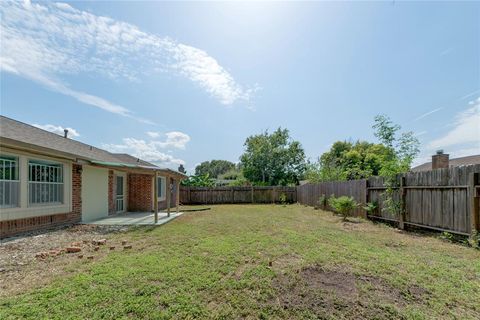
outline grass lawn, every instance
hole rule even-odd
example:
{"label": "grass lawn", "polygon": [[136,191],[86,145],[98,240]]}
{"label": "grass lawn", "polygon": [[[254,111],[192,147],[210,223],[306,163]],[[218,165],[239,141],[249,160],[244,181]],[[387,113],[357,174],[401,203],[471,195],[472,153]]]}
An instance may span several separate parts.
{"label": "grass lawn", "polygon": [[[142,227],[112,237],[127,240],[133,245],[133,250],[108,252],[92,261],[82,259],[65,266],[72,272],[54,277],[45,286],[27,288],[24,294],[3,298],[0,303],[0,319],[33,318],[80,319],[117,318],[143,318],[147,319],[186,318],[265,318],[302,319],[306,318],[389,319],[401,318],[410,319],[480,319],[480,251],[443,241],[435,237],[402,232],[387,226],[366,221],[359,223],[343,223],[340,218],[329,213],[297,205],[221,205],[207,211],[187,213],[172,222],[160,227]],[[37,270],[49,278],[49,270]]]}

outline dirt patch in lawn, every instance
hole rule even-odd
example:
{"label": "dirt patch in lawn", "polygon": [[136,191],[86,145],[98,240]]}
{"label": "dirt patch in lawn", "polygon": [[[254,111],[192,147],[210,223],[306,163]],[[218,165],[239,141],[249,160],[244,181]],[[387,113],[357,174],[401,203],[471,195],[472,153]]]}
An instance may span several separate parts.
{"label": "dirt patch in lawn", "polygon": [[[66,266],[81,262],[95,260],[109,252],[111,246],[115,246],[115,250],[122,250],[122,244],[109,242],[113,233],[125,232],[127,227],[116,226],[76,225],[74,226],[61,228],[44,232],[33,232],[21,237],[1,240],[0,245],[0,297],[14,294],[24,291],[28,288],[35,287],[47,283],[57,276],[68,272]],[[65,248],[73,246],[81,248],[81,252],[73,253],[66,253]],[[106,239],[106,244],[97,246],[91,241]]]}
{"label": "dirt patch in lawn", "polygon": [[398,316],[398,310],[411,302],[418,301],[427,294],[426,290],[417,286],[411,287],[406,295],[400,290],[390,285],[383,279],[371,276],[360,276],[341,270],[328,270],[316,265],[300,269],[297,274],[279,274],[274,280],[273,286],[277,294],[272,303],[286,310],[311,312],[318,317],[345,317],[350,319],[369,318],[390,318]]}
{"label": "dirt patch in lawn", "polygon": [[293,268],[297,267],[303,262],[303,258],[299,255],[292,253],[293,254],[288,254],[281,256],[276,259],[272,261],[272,269],[275,271],[285,272],[290,269]]}

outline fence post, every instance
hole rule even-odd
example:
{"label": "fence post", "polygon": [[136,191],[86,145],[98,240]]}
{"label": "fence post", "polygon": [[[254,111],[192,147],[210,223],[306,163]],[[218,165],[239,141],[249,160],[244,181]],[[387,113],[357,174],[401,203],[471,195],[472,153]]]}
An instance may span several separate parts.
{"label": "fence post", "polygon": [[251,202],[253,205],[254,201],[254,188],[252,184],[251,189]]}
{"label": "fence post", "polygon": [[234,188],[236,188],[232,186],[231,189],[231,202],[233,205],[234,201]]}
{"label": "fence post", "polygon": [[[365,191],[365,205],[366,207],[369,202],[369,183],[368,179],[369,178],[365,179],[365,183],[364,187]],[[367,219],[368,219],[368,212],[366,210],[362,210],[364,211],[364,218]]]}
{"label": "fence post", "polygon": [[272,202],[274,205],[275,201],[276,192],[276,188],[274,185],[272,188],[272,194],[271,192],[272,196]]}
{"label": "fence post", "polygon": [[473,237],[480,231],[480,216],[479,203],[480,199],[477,195],[476,184],[478,180],[479,173],[473,172],[469,174],[468,185],[468,193],[470,213],[470,225],[471,229],[470,232]]}
{"label": "fence post", "polygon": [[406,185],[404,176],[400,176],[400,190],[399,188],[400,195],[400,205],[399,224],[399,228],[403,230],[404,228],[405,217],[406,205],[406,189],[404,188]]}

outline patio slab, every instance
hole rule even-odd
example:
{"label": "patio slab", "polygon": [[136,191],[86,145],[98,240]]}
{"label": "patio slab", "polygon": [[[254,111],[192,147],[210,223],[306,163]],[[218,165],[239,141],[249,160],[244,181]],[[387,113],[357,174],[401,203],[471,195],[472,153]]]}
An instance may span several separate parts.
{"label": "patio slab", "polygon": [[158,212],[158,222],[155,224],[154,221],[154,214],[150,212],[135,212],[133,213],[119,214],[103,218],[89,222],[84,222],[84,224],[103,225],[157,225],[161,225],[170,221],[174,219],[183,214],[183,212],[176,213],[172,211],[169,218],[166,212]]}

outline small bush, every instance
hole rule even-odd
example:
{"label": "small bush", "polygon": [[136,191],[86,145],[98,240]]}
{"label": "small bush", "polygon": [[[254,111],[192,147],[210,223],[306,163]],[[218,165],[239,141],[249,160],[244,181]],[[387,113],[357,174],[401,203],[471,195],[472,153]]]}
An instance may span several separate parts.
{"label": "small bush", "polygon": [[351,215],[353,210],[358,206],[357,202],[355,201],[353,197],[343,196],[337,198],[333,197],[329,198],[328,201],[329,206],[334,209],[334,211],[342,215],[343,216],[343,220],[346,221],[347,217]]}
{"label": "small bush", "polygon": [[285,193],[281,193],[279,196],[279,200],[282,205],[286,205],[287,203],[287,195]]}
{"label": "small bush", "polygon": [[470,237],[468,241],[468,244],[472,247],[478,249],[480,249],[480,232],[474,231]]}
{"label": "small bush", "polygon": [[378,207],[378,204],[375,200],[374,202],[370,202],[366,204],[363,208],[367,213],[367,215],[371,215],[376,211]]}
{"label": "small bush", "polygon": [[454,237],[453,234],[450,233],[446,231],[444,231],[440,236],[440,238],[444,240],[449,242],[453,242],[454,241]]}
{"label": "small bush", "polygon": [[317,205],[314,207],[317,208],[324,209],[326,206],[327,199],[325,195],[326,194],[322,194],[319,198],[317,202]]}

